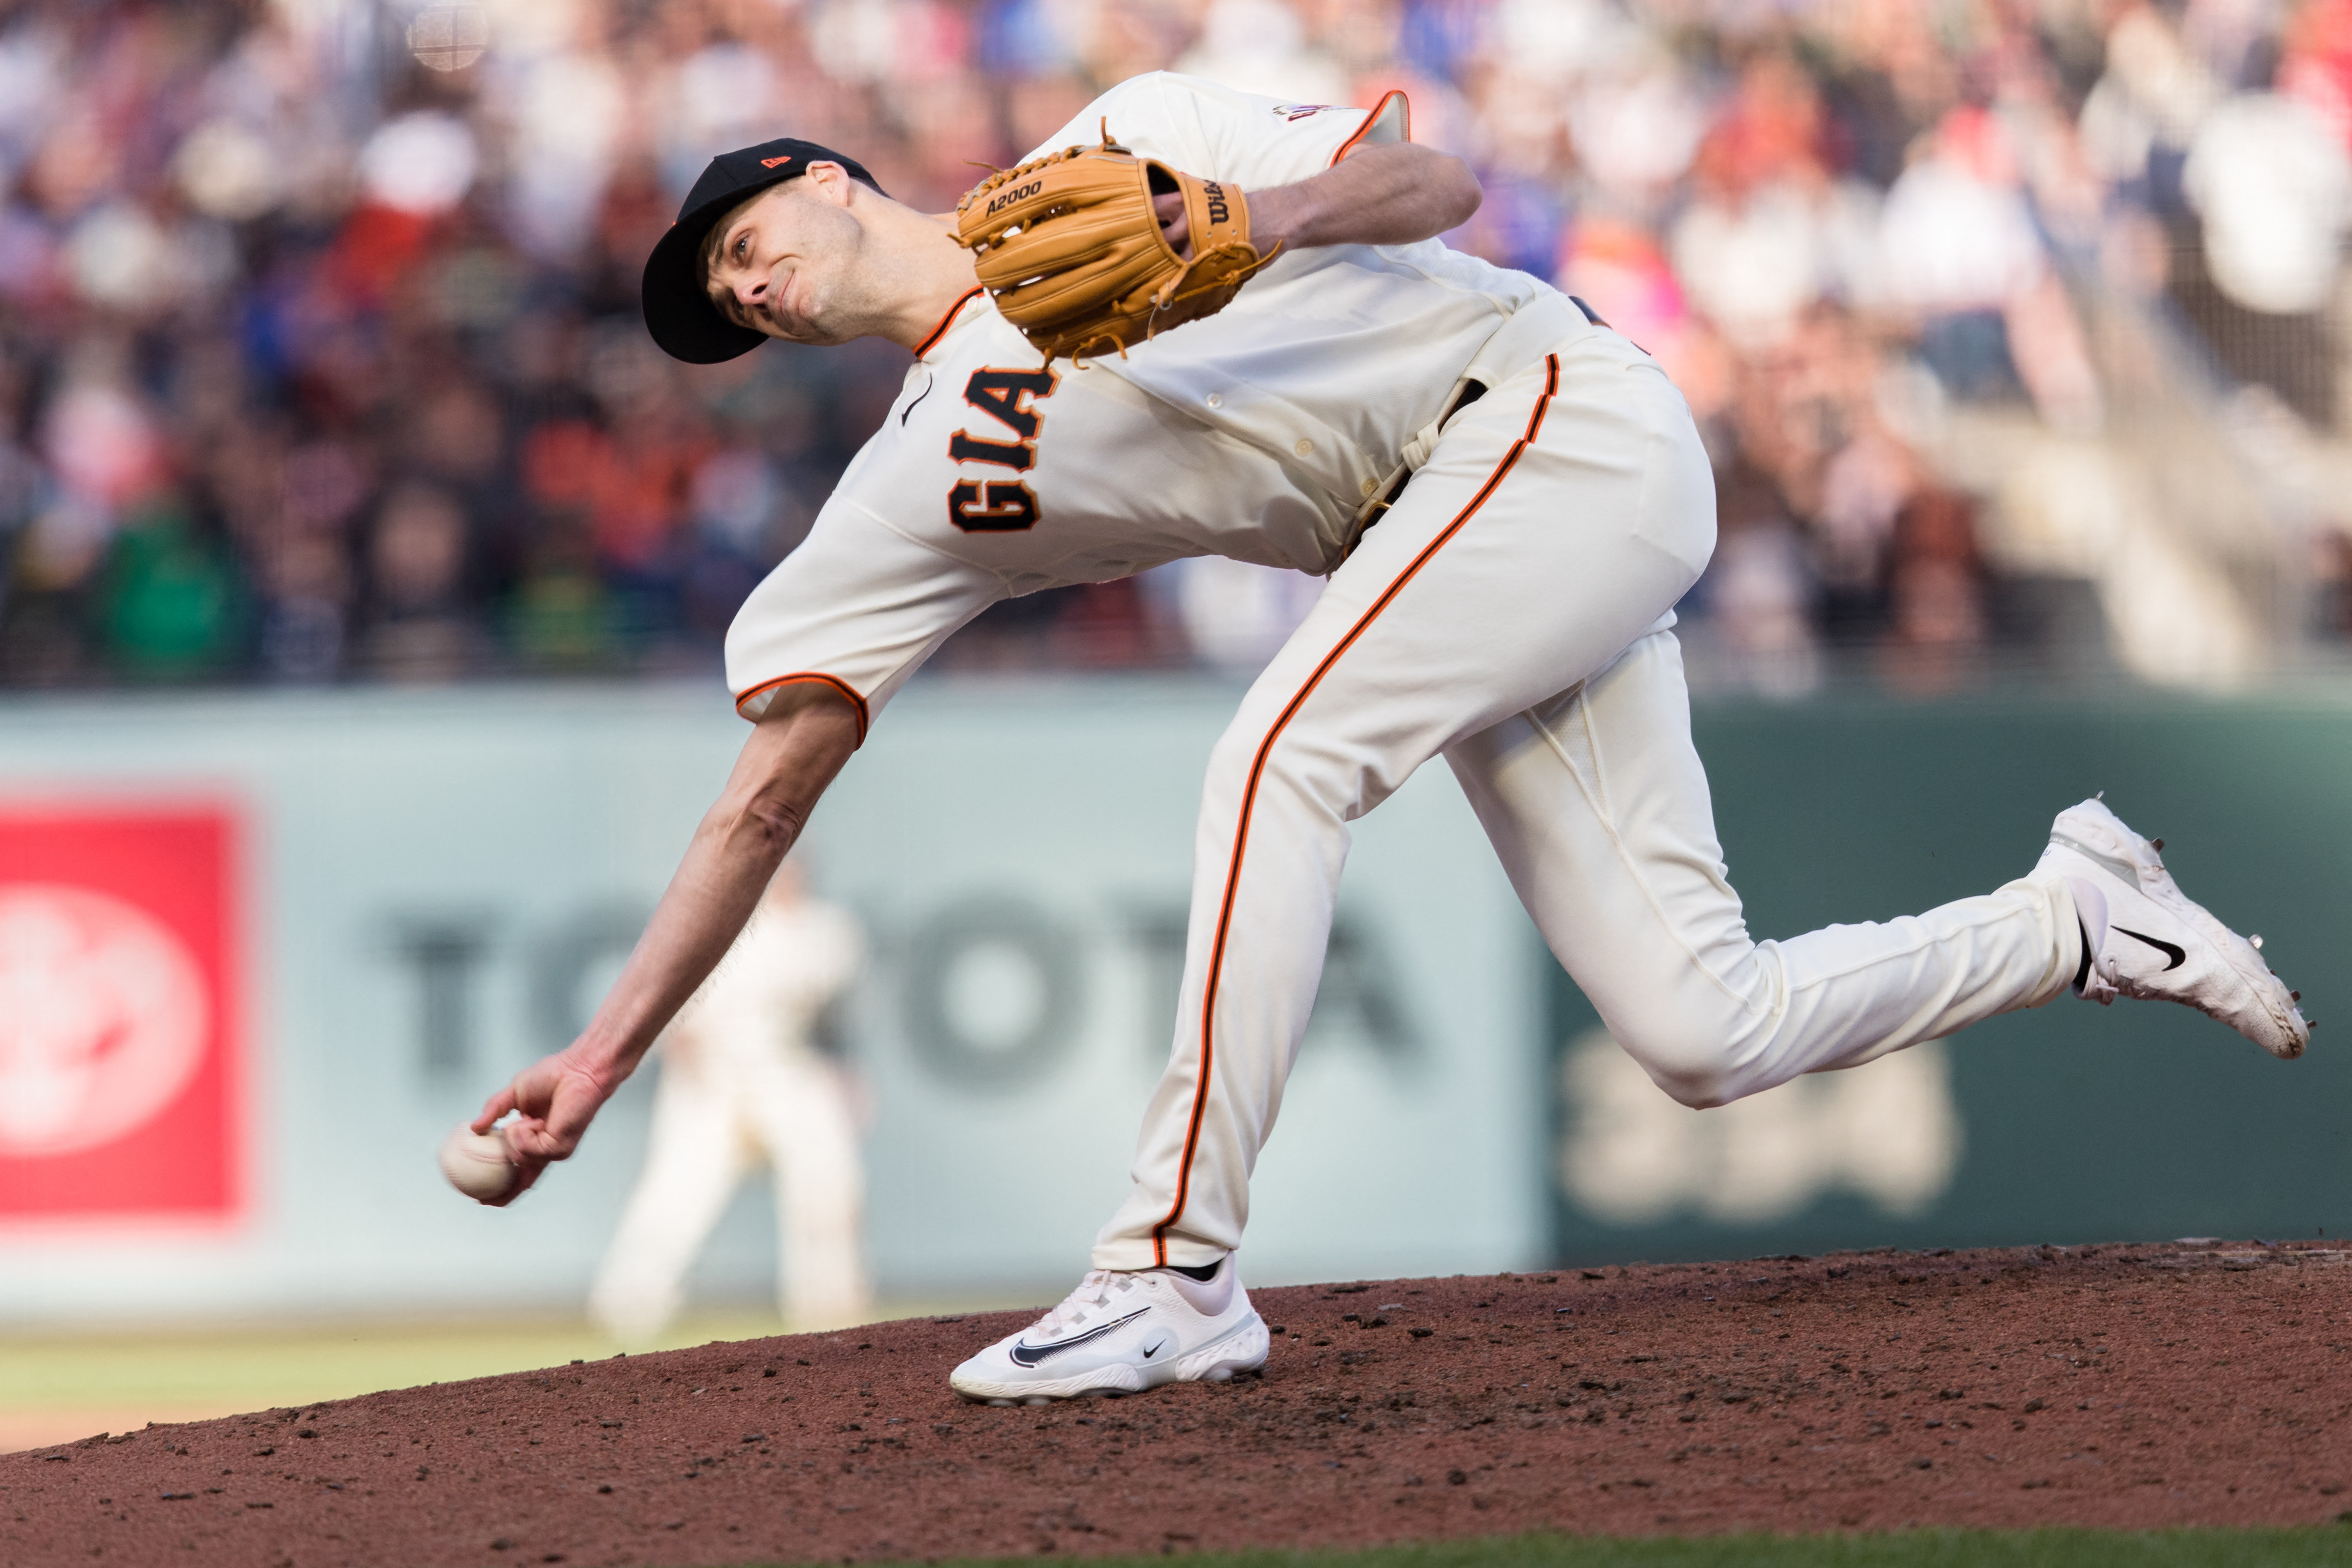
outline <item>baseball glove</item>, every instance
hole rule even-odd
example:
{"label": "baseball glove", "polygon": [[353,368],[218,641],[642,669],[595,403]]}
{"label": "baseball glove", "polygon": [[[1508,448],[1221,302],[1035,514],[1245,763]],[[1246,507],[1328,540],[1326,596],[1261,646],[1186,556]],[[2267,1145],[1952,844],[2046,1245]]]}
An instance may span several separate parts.
{"label": "baseball glove", "polygon": [[[1166,329],[1222,310],[1264,258],[1249,242],[1248,209],[1241,190],[1169,169],[1111,142],[1106,123],[1100,146],[1073,146],[996,174],[966,195],[958,206],[958,241],[976,254],[978,277],[1002,312],[1048,360],[1126,349]],[[1160,226],[1152,197],[1171,193],[1183,197],[1192,256],[1189,262],[1170,246]]]}

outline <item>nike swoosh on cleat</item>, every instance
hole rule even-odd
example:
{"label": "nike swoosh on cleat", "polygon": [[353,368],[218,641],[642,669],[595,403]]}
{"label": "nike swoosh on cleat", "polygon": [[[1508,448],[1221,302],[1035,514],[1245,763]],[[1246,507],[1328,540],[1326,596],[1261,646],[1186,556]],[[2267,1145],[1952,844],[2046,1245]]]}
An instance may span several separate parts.
{"label": "nike swoosh on cleat", "polygon": [[1080,1335],[1045,1346],[1033,1346],[1017,1340],[1007,1354],[1017,1365],[1033,1368],[1055,1353],[1086,1343],[1108,1334],[1151,1310],[1147,1307]]}
{"label": "nike swoosh on cleat", "polygon": [[2186,953],[2182,947],[2115,924],[2109,929],[2141,942],[2168,955],[2169,961],[2166,966],[2167,972],[2179,967],[2185,961]]}

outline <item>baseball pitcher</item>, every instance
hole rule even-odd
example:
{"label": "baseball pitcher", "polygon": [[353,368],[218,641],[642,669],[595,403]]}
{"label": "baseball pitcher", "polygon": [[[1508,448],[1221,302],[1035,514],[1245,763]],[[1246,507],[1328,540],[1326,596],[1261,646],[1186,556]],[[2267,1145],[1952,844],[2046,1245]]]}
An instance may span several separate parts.
{"label": "baseball pitcher", "polygon": [[1112,89],[1029,160],[935,217],[894,203],[850,157],[787,139],[717,158],[647,264],[643,303],[656,341],[680,359],[717,362],[775,339],[819,345],[878,335],[911,351],[906,386],[801,545],[751,596],[728,637],[729,677],[751,737],[625,969],[583,1037],[522,1073],[483,1107],[529,1177],[573,1151],[594,1112],[724,951],[822,793],[911,673],[960,626],[998,599],[1208,553],[1328,575],[1328,587],[1251,689],[1210,762],[1197,832],[1189,942],[1170,1060],[1143,1122],[1128,1196],[1100,1231],[1083,1282],[1046,1316],[955,1368],[950,1384],[967,1398],[1006,1404],[1226,1377],[1263,1363],[1268,1337],[1235,1276],[1254,1163],[1270,1133],[1318,983],[1351,823],[1442,754],[1553,952],[1659,1088],[1688,1106],[1715,1106],[1814,1071],[1849,1067],[2058,996],[2164,998],[2200,1009],[2281,1057],[2302,1052],[2309,1028],[2255,950],[2178,891],[2151,845],[2095,800],[2062,812],[2038,864],[2005,887],[1913,917],[1753,942],[1725,870],[1689,720],[1672,607],[1706,566],[1716,533],[1711,469],[1683,398],[1649,356],[1537,279],[1449,251],[1436,237],[1475,210],[1480,189],[1462,162],[1412,144],[1400,94],[1371,110],[1282,103],[1159,73]]}

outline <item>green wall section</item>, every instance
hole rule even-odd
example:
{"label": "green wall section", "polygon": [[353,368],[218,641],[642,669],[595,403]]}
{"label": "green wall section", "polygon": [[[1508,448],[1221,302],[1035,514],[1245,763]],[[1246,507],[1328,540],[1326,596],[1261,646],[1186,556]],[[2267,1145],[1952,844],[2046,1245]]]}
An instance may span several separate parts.
{"label": "green wall section", "polygon": [[[2306,1237],[2352,1229],[2352,703],[2318,698],[2203,703],[2130,696],[2118,700],[1904,704],[1877,701],[1704,708],[1694,717],[1731,877],[1758,938],[1790,935],[1832,922],[1885,919],[1990,889],[2032,868],[2058,809],[2099,791],[2139,831],[2167,839],[2166,860],[2185,890],[2238,929],[2263,933],[2266,955],[2323,1023],[2305,1058],[2282,1063],[2186,1008],[2121,1001],[2105,1010],[2073,999],[1991,1021],[1946,1043],[1964,1147],[1948,1188],[1917,1213],[1891,1215],[1857,1194],[1832,1192],[1769,1224],[1732,1225],[1684,1211],[1641,1225],[1610,1225],[1581,1208],[1551,1181],[1560,1260],[1698,1258],[1853,1247],[2032,1244],[2206,1236]],[[1584,998],[1555,971],[1551,1037],[1557,1049],[1596,1025]],[[1575,1108],[1559,1103],[1563,1132]]]}

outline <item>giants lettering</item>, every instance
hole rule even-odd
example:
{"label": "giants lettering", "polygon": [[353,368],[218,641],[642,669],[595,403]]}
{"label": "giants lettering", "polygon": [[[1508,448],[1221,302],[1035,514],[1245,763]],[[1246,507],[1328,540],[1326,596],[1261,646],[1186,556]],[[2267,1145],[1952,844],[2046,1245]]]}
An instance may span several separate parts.
{"label": "giants lettering", "polygon": [[991,367],[976,371],[969,379],[964,394],[966,401],[1004,425],[1023,440],[1034,439],[1038,428],[1039,414],[1026,405],[1029,399],[1050,397],[1057,385],[1059,374],[1048,367],[1032,371],[1013,371]]}
{"label": "giants lettering", "polygon": [[[1013,439],[976,437],[962,428],[951,433],[948,452],[952,461],[992,464],[1024,473],[1034,467],[1040,416],[1032,402],[1052,395],[1058,384],[1058,374],[1049,367],[1034,370],[1011,370],[990,367],[974,372],[963,390],[966,402],[1005,428]],[[948,497],[950,522],[963,531],[1019,531],[1034,527],[1040,515],[1034,493],[1022,481],[960,479]]]}
{"label": "giants lettering", "polygon": [[1034,464],[1034,444],[1029,441],[1005,442],[976,438],[959,429],[950,437],[949,455],[958,462],[974,461],[1001,465],[1024,472]]}
{"label": "giants lettering", "polygon": [[950,521],[964,531],[1018,531],[1034,528],[1039,517],[1036,498],[1024,482],[1006,480],[982,481],[961,480],[952,488],[949,499]]}

